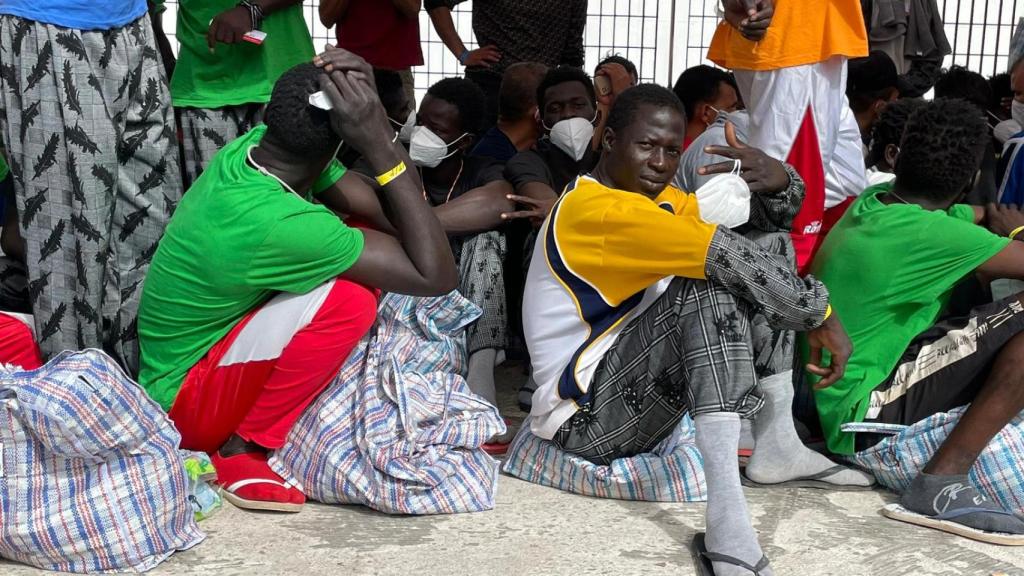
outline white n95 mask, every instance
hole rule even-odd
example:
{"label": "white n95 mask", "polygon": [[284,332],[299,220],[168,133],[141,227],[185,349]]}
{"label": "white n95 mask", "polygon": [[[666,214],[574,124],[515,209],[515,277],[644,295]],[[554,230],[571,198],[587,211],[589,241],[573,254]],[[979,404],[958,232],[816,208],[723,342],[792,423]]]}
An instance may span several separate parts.
{"label": "white n95 mask", "polygon": [[468,134],[463,134],[450,143],[446,143],[442,138],[423,125],[417,125],[411,131],[409,154],[411,159],[417,166],[431,168],[438,166],[443,160],[455,154],[458,150],[448,152],[449,146],[457,142]]}
{"label": "white n95 mask", "polygon": [[400,130],[398,137],[400,141],[406,144],[410,143],[416,124],[416,113],[414,109],[409,114],[404,123],[399,122],[389,117],[389,121]]}
{"label": "white n95 mask", "polygon": [[1016,121],[1019,125],[1024,126],[1024,101],[1020,101],[1016,99],[1014,99],[1011,104],[1011,118]]}
{"label": "white n95 mask", "polygon": [[576,117],[559,121],[551,128],[549,138],[554,145],[578,162],[583,158],[591,144],[594,132],[594,127],[590,120],[584,118]]}
{"label": "white n95 mask", "polygon": [[1024,128],[1020,123],[1013,119],[1008,119],[997,124],[993,129],[993,137],[1001,144],[1005,144],[1007,140],[1008,140],[1018,133]]}
{"label": "white n95 mask", "polygon": [[748,184],[739,176],[741,166],[740,161],[736,160],[732,173],[717,175],[695,192],[701,217],[706,222],[732,228],[744,225],[749,219],[751,193]]}

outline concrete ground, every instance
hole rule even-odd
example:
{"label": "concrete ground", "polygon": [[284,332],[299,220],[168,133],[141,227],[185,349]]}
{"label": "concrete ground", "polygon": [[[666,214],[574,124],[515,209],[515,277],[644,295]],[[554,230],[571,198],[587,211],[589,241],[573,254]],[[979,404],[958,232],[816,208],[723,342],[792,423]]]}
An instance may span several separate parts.
{"label": "concrete ground", "polygon": [[[607,575],[682,576],[696,574],[688,548],[693,535],[703,527],[704,504],[666,504],[604,500],[577,496],[501,476],[495,510],[484,513],[428,517],[392,517],[363,508],[312,504],[297,515],[254,514],[233,508],[230,504],[200,525],[209,537],[196,548],[176,554],[150,574],[157,575],[410,575]],[[1024,550],[987,545],[882,518],[878,509],[894,497],[885,491],[846,493],[791,489],[746,489],[755,525],[777,576],[942,575],[1024,575]],[[512,392],[516,372],[504,370],[502,403],[505,413],[516,416]],[[0,562],[0,575],[23,576],[43,572]]]}

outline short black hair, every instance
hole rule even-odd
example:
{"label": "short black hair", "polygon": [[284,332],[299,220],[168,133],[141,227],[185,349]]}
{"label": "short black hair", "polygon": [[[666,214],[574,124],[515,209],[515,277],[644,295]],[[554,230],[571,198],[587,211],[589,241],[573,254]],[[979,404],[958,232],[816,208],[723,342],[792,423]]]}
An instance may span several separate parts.
{"label": "short black hair", "polygon": [[455,106],[458,111],[462,131],[474,134],[478,133],[483,127],[486,115],[485,101],[486,97],[482,90],[474,83],[468,79],[456,77],[442,79],[431,86],[427,91],[427,95],[447,102]]}
{"label": "short black hair", "polygon": [[500,118],[511,121],[521,120],[528,115],[537,104],[536,96],[537,88],[547,72],[547,66],[538,62],[520,62],[511,65],[504,71],[499,91],[499,105],[498,110]]}
{"label": "short black hair", "polygon": [[934,87],[935,99],[952,98],[961,98],[973,104],[982,111],[987,110],[991,99],[991,89],[987,80],[980,74],[961,66],[952,66],[939,78]]}
{"label": "short black hair", "polygon": [[618,64],[624,67],[627,72],[631,75],[635,82],[639,82],[639,77],[637,69],[634,63],[618,53],[609,53],[597,66],[595,70],[595,75],[597,69],[606,64]]}
{"label": "short black hair", "polygon": [[903,132],[895,170],[898,186],[909,189],[920,196],[943,202],[954,199],[969,186],[978,170],[989,138],[986,124],[972,104],[960,99],[939,99],[923,105],[910,115]]}
{"label": "short black hair", "polygon": [[[386,111],[394,110],[401,103],[405,100],[405,91],[401,76],[397,71],[374,68],[374,77],[378,96]],[[405,118],[396,118],[395,120],[401,121]]]}
{"label": "short black hair", "polygon": [[887,105],[873,127],[871,145],[868,157],[868,167],[876,166],[884,157],[886,147],[891,144],[899,146],[901,141],[905,126],[911,114],[926,104],[922,99],[899,99]]}
{"label": "short black hair", "polygon": [[696,106],[702,102],[712,102],[718,97],[723,83],[736,87],[735,79],[726,71],[706,65],[697,65],[682,72],[678,78],[673,88],[673,92],[684,105],[685,112],[688,118],[695,116]]}
{"label": "short black hair", "polygon": [[569,66],[559,66],[549,70],[537,88],[536,99],[538,106],[542,113],[545,105],[545,95],[548,89],[554,86],[567,82],[578,82],[583,85],[590,100],[592,105],[596,107],[596,94],[592,78],[583,70],[580,68]]}
{"label": "short black hair", "polygon": [[612,107],[605,126],[618,133],[634,122],[638,111],[641,106],[647,105],[659,108],[669,108],[677,111],[686,120],[685,108],[679,98],[670,90],[660,85],[647,83],[623,92],[616,100]]}
{"label": "short black hair", "polygon": [[290,153],[300,157],[309,158],[332,152],[340,141],[340,137],[332,130],[328,112],[309,104],[308,97],[312,94],[320,90],[319,79],[325,72],[311,63],[302,63],[291,68],[281,75],[275,84],[264,115],[264,122],[267,127],[266,137]]}
{"label": "short black hair", "polygon": [[1011,84],[1011,73],[998,73],[989,78],[989,84],[991,92],[991,96],[988,109],[994,113],[1001,112],[1003,98],[1013,97],[1014,93]]}

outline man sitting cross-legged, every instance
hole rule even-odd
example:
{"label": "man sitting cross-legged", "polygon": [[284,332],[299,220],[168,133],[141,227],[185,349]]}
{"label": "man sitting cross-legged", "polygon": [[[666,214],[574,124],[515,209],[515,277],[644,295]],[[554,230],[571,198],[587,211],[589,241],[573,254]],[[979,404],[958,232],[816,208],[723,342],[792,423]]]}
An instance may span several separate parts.
{"label": "man sitting cross-legged", "polygon": [[853,420],[907,425],[970,403],[963,417],[901,498],[902,509],[886,509],[887,515],[983,540],[1024,543],[1024,522],[987,499],[967,482],[967,474],[988,442],[1024,408],[1024,294],[978,306],[962,317],[949,317],[948,305],[953,288],[975,272],[990,278],[1024,279],[1024,245],[1005,236],[1023,240],[1024,216],[1015,209],[989,209],[990,232],[975,224],[981,212],[958,204],[973,187],[989,137],[984,120],[972,105],[961,100],[938,100],[921,106],[908,120],[895,159],[895,181],[868,188],[828,236],[812,267],[816,274],[830,289],[833,305],[848,327],[855,348],[844,377],[829,388],[816,391],[816,402],[830,450],[846,455],[869,447],[879,439],[844,433],[840,426]]}
{"label": "man sitting cross-legged", "polygon": [[[298,488],[287,486],[267,465],[267,453],[282,446],[292,424],[332,378],[376,318],[376,289],[416,295],[444,295],[457,285],[458,275],[444,231],[422,196],[422,186],[389,124],[374,88],[372,71],[364,61],[346,52],[332,59],[329,73],[309,62],[290,69],[277,81],[265,115],[265,122],[223,148],[188,191],[159,246],[144,287],[139,322],[142,357],[141,385],[166,409],[180,431],[184,448],[211,452],[226,499],[243,508],[296,511],[306,499]],[[340,179],[345,169],[333,158],[342,139],[359,150],[376,172],[398,236],[348,227],[329,209],[310,201]],[[310,94],[323,90],[334,108],[328,113],[308,104]]]}
{"label": "man sitting cross-legged", "polygon": [[[813,366],[826,385],[841,375],[850,344],[838,319],[829,312],[827,290],[813,278],[803,279],[776,263],[772,255],[730,230],[707,223],[700,219],[696,198],[668,185],[676,173],[686,125],[682,104],[670,90],[653,85],[641,85],[623,93],[612,107],[602,141],[603,157],[592,174],[571,182],[542,226],[528,276],[524,308],[524,326],[538,388],[533,400],[531,431],[566,451],[599,464],[649,451],[676,427],[685,413],[694,415],[708,489],[706,560],[717,575],[771,574],[748,516],[736,460],[741,418],[752,416],[765,405],[755,377],[749,315],[760,310],[775,329],[811,330],[810,341],[835,353],[831,367]],[[775,408],[758,420],[767,440],[754,450],[782,463],[803,447],[797,439],[789,411]],[[797,176],[756,149],[722,147],[718,153],[742,160],[745,167],[770,166],[757,172],[766,194],[790,194],[790,188],[804,186]],[[731,161],[710,171],[729,171]]]}

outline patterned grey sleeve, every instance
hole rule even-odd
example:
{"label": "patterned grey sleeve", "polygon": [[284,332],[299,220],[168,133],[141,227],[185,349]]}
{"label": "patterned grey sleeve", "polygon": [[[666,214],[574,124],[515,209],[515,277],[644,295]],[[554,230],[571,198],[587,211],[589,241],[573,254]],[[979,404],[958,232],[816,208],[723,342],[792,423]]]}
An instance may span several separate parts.
{"label": "patterned grey sleeve", "polygon": [[781,191],[773,194],[752,194],[750,215],[747,225],[743,228],[751,228],[765,232],[787,232],[791,230],[793,220],[799,211],[805,196],[805,183],[793,167],[784,163],[783,165],[790,179],[790,185]]}
{"label": "patterned grey sleeve", "polygon": [[771,254],[737,233],[720,226],[713,237],[709,246],[705,269],[706,278],[725,287],[735,296],[748,302],[764,315],[772,328],[804,331],[816,328],[822,323],[829,300],[827,289],[822,283],[811,276],[802,279],[792,270],[781,265]]}

